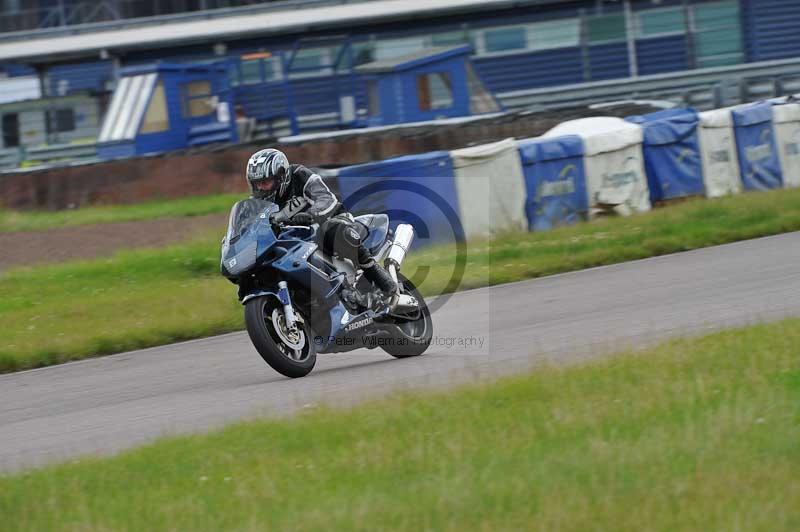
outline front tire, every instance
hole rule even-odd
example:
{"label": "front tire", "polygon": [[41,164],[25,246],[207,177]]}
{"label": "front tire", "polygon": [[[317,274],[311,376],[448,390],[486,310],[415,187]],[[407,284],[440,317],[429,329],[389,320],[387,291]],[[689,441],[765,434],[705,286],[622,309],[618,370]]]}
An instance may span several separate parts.
{"label": "front tire", "polygon": [[418,313],[408,319],[395,318],[395,323],[390,326],[393,333],[393,341],[381,346],[384,351],[397,358],[404,358],[418,356],[424,353],[430,345],[433,334],[433,326],[430,311],[425,301],[414,284],[403,276],[398,274],[398,281],[401,286],[401,293],[413,296],[419,303],[420,307]]}
{"label": "front tire", "polygon": [[311,328],[303,316],[296,312],[297,322],[297,332],[290,331],[286,328],[283,308],[273,296],[263,296],[249,300],[245,306],[245,323],[248,334],[256,349],[265,362],[278,372],[290,378],[304,377],[313,369],[316,361],[316,352],[313,345]]}

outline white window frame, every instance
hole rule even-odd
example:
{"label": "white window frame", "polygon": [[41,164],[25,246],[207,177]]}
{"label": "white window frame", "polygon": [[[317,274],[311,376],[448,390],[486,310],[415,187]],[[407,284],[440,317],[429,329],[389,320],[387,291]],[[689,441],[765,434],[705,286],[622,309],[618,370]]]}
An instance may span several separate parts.
{"label": "white window frame", "polygon": [[[670,7],[648,9],[636,12],[634,18],[635,22],[634,33],[637,40],[666,37],[669,36],[685,35],[690,29],[690,20],[688,20],[683,7],[679,6],[672,6]],[[644,35],[641,33],[644,25],[641,19],[642,15],[647,14],[651,14],[655,12],[666,12],[669,11],[679,11],[684,21],[684,29],[681,31],[666,31],[654,34]]]}

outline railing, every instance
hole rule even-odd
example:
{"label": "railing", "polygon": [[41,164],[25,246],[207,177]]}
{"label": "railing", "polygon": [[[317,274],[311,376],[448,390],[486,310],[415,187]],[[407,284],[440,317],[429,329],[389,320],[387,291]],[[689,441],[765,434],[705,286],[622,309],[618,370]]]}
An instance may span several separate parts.
{"label": "railing", "polygon": [[516,110],[533,108],[554,109],[618,100],[636,98],[665,99],[703,110],[721,107],[800,92],[800,59],[784,60],[696,70],[563,86],[500,93],[496,95],[507,109]]}

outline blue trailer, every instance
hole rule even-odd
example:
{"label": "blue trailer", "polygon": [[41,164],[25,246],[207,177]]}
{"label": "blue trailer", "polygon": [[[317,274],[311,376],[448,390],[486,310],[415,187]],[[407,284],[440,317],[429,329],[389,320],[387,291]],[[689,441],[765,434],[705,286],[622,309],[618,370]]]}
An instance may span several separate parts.
{"label": "blue trailer", "polygon": [[108,159],[158,153],[200,145],[221,142],[237,142],[237,134],[227,63],[213,64],[156,64],[123,69],[98,137],[98,157]]}
{"label": "blue trailer", "polygon": [[364,78],[368,100],[368,116],[361,124],[368,126],[379,126],[474,115],[499,111],[501,107],[495,98],[484,86],[469,59],[471,46],[432,48],[395,58],[365,64],[355,69]]}

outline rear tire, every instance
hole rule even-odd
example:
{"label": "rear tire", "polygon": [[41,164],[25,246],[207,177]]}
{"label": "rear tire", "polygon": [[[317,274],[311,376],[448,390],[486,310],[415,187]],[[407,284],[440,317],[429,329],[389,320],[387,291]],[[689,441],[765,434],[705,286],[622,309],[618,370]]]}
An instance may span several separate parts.
{"label": "rear tire", "polygon": [[398,274],[398,282],[401,286],[401,292],[412,296],[421,304],[416,318],[404,321],[398,318],[395,324],[388,326],[393,333],[393,341],[386,345],[381,346],[384,351],[397,358],[404,358],[422,355],[430,345],[433,334],[432,318],[428,307],[423,298],[412,282],[403,276]]}
{"label": "rear tire", "polygon": [[308,323],[300,314],[296,312],[298,333],[294,335],[285,328],[283,308],[273,296],[263,296],[249,300],[245,306],[245,323],[248,334],[254,346],[265,362],[278,372],[290,378],[296,378],[306,376],[313,368],[316,361],[316,352],[312,341],[314,337]]}

